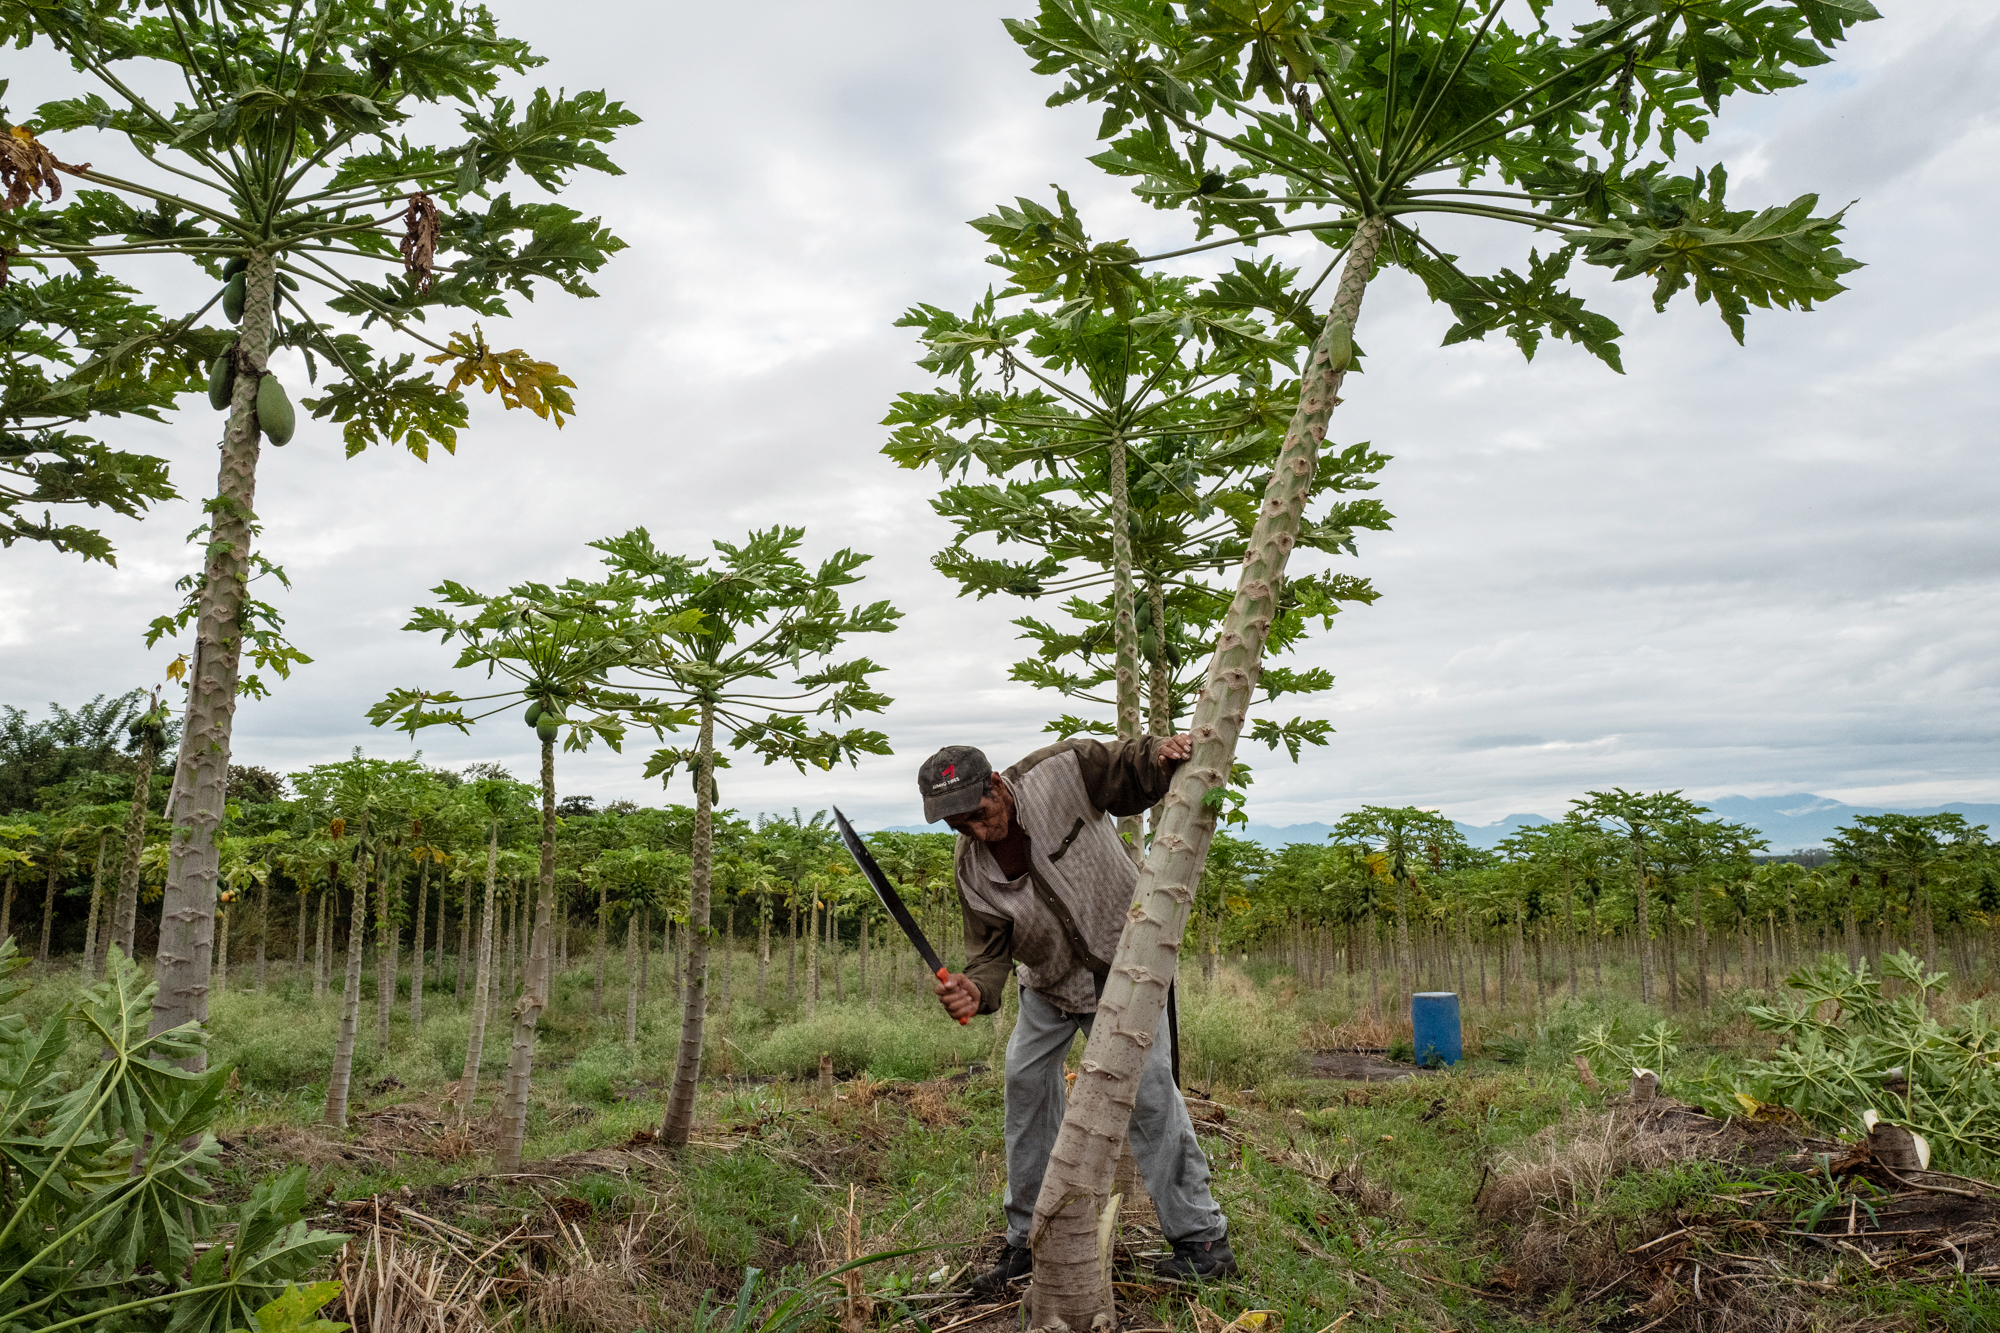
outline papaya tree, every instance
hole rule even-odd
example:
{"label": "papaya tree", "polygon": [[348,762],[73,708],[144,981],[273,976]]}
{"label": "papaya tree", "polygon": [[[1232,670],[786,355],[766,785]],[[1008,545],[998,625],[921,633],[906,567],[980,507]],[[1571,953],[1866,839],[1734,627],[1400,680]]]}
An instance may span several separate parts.
{"label": "papaya tree", "polygon": [[1366,806],[1341,818],[1328,836],[1361,852],[1366,857],[1378,857],[1394,893],[1397,964],[1403,1003],[1407,1003],[1415,978],[1417,966],[1409,927],[1414,870],[1434,865],[1439,869],[1465,845],[1453,822],[1442,814],[1411,807]]}
{"label": "papaya tree", "polygon": [[[159,314],[134,288],[103,271],[52,272],[49,261],[18,258],[15,253],[54,226],[53,205],[62,198],[62,168],[46,147],[18,135],[0,103],[0,548],[25,540],[115,566],[115,550],[101,528],[55,517],[51,506],[74,518],[80,510],[101,510],[136,519],[154,504],[177,498],[166,458],[108,446],[92,429],[121,416],[161,421],[180,396],[203,387],[206,363],[227,346],[226,330],[187,327],[163,336]],[[144,349],[108,362],[105,352],[138,340]]]}
{"label": "papaya tree", "polygon": [[[476,939],[463,941],[471,946],[474,963],[474,979],[466,1053],[456,1102],[463,1111],[471,1109],[476,1092],[491,1001],[496,885],[503,835],[535,826],[534,788],[502,778],[481,778],[465,784],[451,794],[446,808],[451,823],[478,826],[483,844],[483,899],[479,914],[479,933]],[[468,920],[472,890],[469,876],[466,885]],[[459,969],[462,976],[466,962],[462,955]]]}
{"label": "papaya tree", "polygon": [[351,908],[340,1021],[324,1110],[325,1123],[345,1127],[360,1010],[362,968],[366,939],[366,915],[371,879],[386,893],[385,852],[395,824],[404,817],[426,780],[425,770],[414,760],[386,760],[365,758],[358,750],[350,759],[315,766],[291,778],[301,800],[322,822],[332,840],[330,868],[344,868],[349,881]]}
{"label": "papaya tree", "polygon": [[[1031,1325],[1115,1320],[1099,1222],[1141,1067],[1164,1001],[1187,911],[1272,624],[1332,410],[1357,355],[1355,332],[1367,286],[1383,264],[1405,267],[1455,316],[1448,343],[1504,330],[1527,355],[1547,336],[1568,338],[1617,368],[1619,328],[1563,285],[1575,257],[1609,268],[1614,278],[1651,277],[1658,307],[1692,287],[1740,339],[1748,306],[1805,309],[1842,291],[1838,278],[1855,265],[1836,249],[1840,215],[1816,216],[1814,195],[1760,211],[1731,206],[1723,168],[1676,174],[1673,151],[1705,136],[1725,96],[1798,84],[1801,68],[1824,63],[1852,23],[1875,15],[1865,0],[1712,0],[1696,5],[1612,0],[1568,32],[1544,21],[1545,4],[1440,0],[1358,5],[1339,0],[1266,7],[1128,0],[1042,0],[1036,18],[1007,24],[1040,72],[1067,78],[1051,101],[1101,105],[1099,166],[1134,180],[1137,194],[1157,207],[1191,215],[1191,244],[1151,257],[1090,239],[1055,210],[1027,201],[987,233],[1012,252],[1062,271],[1094,273],[1291,234],[1311,235],[1333,249],[1319,283],[1339,273],[1300,383],[1298,403],[1268,483],[1192,724],[1194,754],[1178,772],[1151,849],[1030,1230],[1037,1251]],[[1523,228],[1555,244],[1492,276],[1471,275],[1422,228],[1427,219]]]}
{"label": "papaya tree", "polygon": [[[1292,273],[1265,261],[1215,284],[1150,272],[1105,285],[1106,310],[1095,309],[1086,271],[1001,252],[993,261],[1009,270],[1014,284],[961,315],[928,305],[910,310],[899,323],[920,328],[929,353],[918,364],[940,376],[936,390],[901,395],[886,422],[897,428],[883,451],[907,468],[935,464],[946,477],[977,462],[993,481],[950,484],[932,503],[957,531],[934,565],[972,595],[1062,596],[1074,629],[1030,617],[1015,621],[1040,650],[1013,668],[1013,678],[1112,708],[1114,725],[1065,715],[1048,725],[1056,733],[1169,734],[1180,703],[1189,701],[1181,644],[1220,622],[1228,596],[1202,576],[1237,563],[1259,499],[1251,479],[1270,468],[1296,393],[1296,363],[1314,331],[1306,321],[1281,317],[1260,323],[1242,292],[1283,288]],[[1372,601],[1373,589],[1352,575],[1294,579],[1274,648],[1295,646],[1312,612],[1328,623],[1343,601]],[[1324,519],[1302,527],[1301,542],[1322,551],[1353,550],[1353,528],[1388,526],[1379,502],[1337,501]],[[1359,445],[1317,475],[1318,494],[1367,490],[1385,460]],[[1252,734],[1272,747],[1325,743],[1326,724],[1259,718]],[[1331,687],[1329,672],[1269,669],[1261,679],[1262,700]],[[1031,560],[981,556],[971,542],[981,538],[1038,552]],[[1080,234],[1081,222],[1065,194],[1059,196],[1061,226]],[[1135,857],[1141,848],[1135,816],[1121,824]],[[1005,211],[973,225],[1007,234]],[[1069,657],[1082,657],[1085,672],[1065,669]],[[1106,588],[1101,602],[1082,594]]]}
{"label": "papaya tree", "polygon": [[603,589],[632,597],[632,650],[615,678],[633,692],[658,701],[655,727],[693,733],[690,744],[657,748],[647,761],[645,775],[667,782],[686,771],[695,796],[682,1027],[661,1138],[674,1147],[688,1142],[703,1049],[714,854],[715,770],[729,764],[718,748],[718,731],[731,748],[807,771],[890,751],[885,734],[858,726],[836,731],[811,722],[882,712],[891,701],[868,680],[883,668],[866,657],[831,662],[832,654],[852,635],[889,632],[901,615],[885,601],[844,607],[840,590],[859,581],[858,570],[870,557],[842,549],[813,568],[799,558],[803,528],[776,527],[751,533],[741,545],[715,541],[716,557],[691,558],[663,553],[644,527],[595,543],[611,573]]}
{"label": "papaya tree", "polygon": [[1588,821],[1624,840],[1631,868],[1635,909],[1635,929],[1638,939],[1642,1003],[1654,1002],[1656,969],[1653,947],[1652,897],[1655,877],[1651,872],[1655,851],[1652,845],[1667,826],[1707,812],[1675,791],[1646,794],[1615,788],[1608,791],[1592,791],[1571,803],[1574,818]]}
{"label": "papaya tree", "polygon": [[522,994],[515,1004],[499,1163],[504,1170],[517,1168],[525,1133],[535,1034],[548,998],[555,907],[556,745],[581,753],[596,739],[620,750],[629,718],[636,716],[650,726],[678,724],[684,717],[631,693],[606,689],[601,682],[634,652],[629,594],[587,588],[573,581],[560,586],[525,583],[493,596],[448,580],[432,590],[443,605],[416,608],[404,630],[440,633],[442,643],[460,642],[455,669],[483,668],[489,678],[505,680],[499,689],[480,694],[398,688],[372,707],[368,715],[374,726],[393,724],[414,735],[426,726],[449,725],[467,733],[473,723],[489,717],[518,715],[534,730],[540,745],[541,833],[538,895]]}
{"label": "papaya tree", "polygon": [[[201,570],[171,628],[196,630],[184,735],[171,809],[174,830],[158,959],[157,1022],[163,1029],[205,1017],[221,821],[242,655],[250,639],[267,668],[302,660],[246,591],[259,569],[255,496],[261,445],[289,443],[297,415],[269,360],[282,347],[297,353],[320,394],[301,405],[339,430],[349,456],[377,445],[453,450],[468,413],[460,390],[471,383],[558,424],[572,411],[568,377],[524,352],[491,347],[477,324],[448,334],[428,331],[433,313],[497,319],[543,284],[593,296],[586,280],[622,244],[596,222],[555,201],[516,200],[500,188],[516,172],[552,195],[579,169],[616,171],[600,145],[637,118],[601,93],[503,95],[501,84],[543,63],[523,41],[502,36],[487,9],[426,0],[386,7],[363,0],[247,0],[219,9],[113,0],[83,8],[0,0],[0,27],[20,49],[38,49],[69,63],[74,87],[10,130],[10,153],[35,153],[39,171],[79,183],[70,203],[19,217],[0,241],[24,262],[59,264],[91,276],[109,267],[140,292],[204,275],[209,292],[193,311],[139,330],[102,354],[100,379],[175,347],[215,308],[238,329],[208,370],[210,405],[227,415]],[[458,133],[434,142],[414,130],[456,109]]]}

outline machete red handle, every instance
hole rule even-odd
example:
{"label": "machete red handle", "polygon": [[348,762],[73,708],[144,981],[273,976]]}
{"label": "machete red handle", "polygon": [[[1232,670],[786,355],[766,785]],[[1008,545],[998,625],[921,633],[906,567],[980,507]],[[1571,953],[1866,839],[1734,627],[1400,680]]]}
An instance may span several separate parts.
{"label": "machete red handle", "polygon": [[[949,976],[947,967],[940,967],[935,975],[940,982],[948,982]],[[961,1026],[969,1024],[969,1019],[963,1018],[957,1020]]]}

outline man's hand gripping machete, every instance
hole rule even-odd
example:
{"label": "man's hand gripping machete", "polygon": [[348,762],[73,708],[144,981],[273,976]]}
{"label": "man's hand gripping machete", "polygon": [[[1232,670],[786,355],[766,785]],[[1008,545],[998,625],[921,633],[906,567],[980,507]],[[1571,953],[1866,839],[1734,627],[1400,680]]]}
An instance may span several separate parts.
{"label": "man's hand gripping machete", "polygon": [[[861,872],[868,881],[882,904],[913,944],[934,976],[943,981],[949,977],[948,970],[871,854],[837,806],[833,810],[841,838]],[[969,1019],[961,1018],[957,1021],[962,1025],[969,1024]]]}

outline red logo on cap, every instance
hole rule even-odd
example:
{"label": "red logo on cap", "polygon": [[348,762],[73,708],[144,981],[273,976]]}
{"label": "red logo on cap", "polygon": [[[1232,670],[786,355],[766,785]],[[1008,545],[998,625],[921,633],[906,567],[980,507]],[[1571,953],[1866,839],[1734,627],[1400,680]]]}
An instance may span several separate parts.
{"label": "red logo on cap", "polygon": [[955,778],[955,765],[947,765],[942,769],[941,776],[947,780]]}

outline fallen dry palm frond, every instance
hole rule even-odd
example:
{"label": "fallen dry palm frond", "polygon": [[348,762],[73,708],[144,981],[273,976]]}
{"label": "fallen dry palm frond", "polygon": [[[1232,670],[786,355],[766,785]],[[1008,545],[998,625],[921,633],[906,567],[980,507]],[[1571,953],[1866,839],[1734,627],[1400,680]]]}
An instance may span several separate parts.
{"label": "fallen dry palm frond", "polygon": [[529,1326],[622,1333],[649,1326],[648,1273],[655,1265],[657,1210],[645,1216],[632,1215],[593,1248],[575,1204],[583,1202],[570,1195],[550,1200],[551,1226],[562,1243],[554,1262],[535,1273],[519,1296],[519,1308]]}
{"label": "fallen dry palm frond", "polygon": [[[1716,1121],[1677,1103],[1663,1101],[1566,1119],[1530,1141],[1523,1151],[1500,1159],[1479,1203],[1487,1220],[1509,1224],[1505,1242],[1511,1262],[1495,1281],[1525,1299],[1542,1299],[1567,1289],[1574,1309],[1614,1299],[1637,1325],[1663,1333],[1725,1328],[1752,1331],[1805,1328],[1826,1300],[1860,1283],[1954,1281],[2000,1271],[2000,1192],[1983,1182],[1922,1171],[1898,1171],[1875,1160],[1868,1140],[1852,1144],[1803,1137],[1784,1125],[1742,1120]],[[1607,1201],[1615,1177],[1697,1160],[1721,1164],[1716,1183],[1662,1202],[1647,1216],[1620,1215]],[[1891,1328],[1853,1311],[1845,1330]]]}
{"label": "fallen dry palm frond", "polygon": [[342,1251],[339,1268],[345,1317],[356,1333],[489,1333],[494,1327],[482,1310],[496,1289],[494,1279],[474,1265],[458,1267],[436,1252],[427,1253],[400,1242],[393,1226],[377,1218]]}

